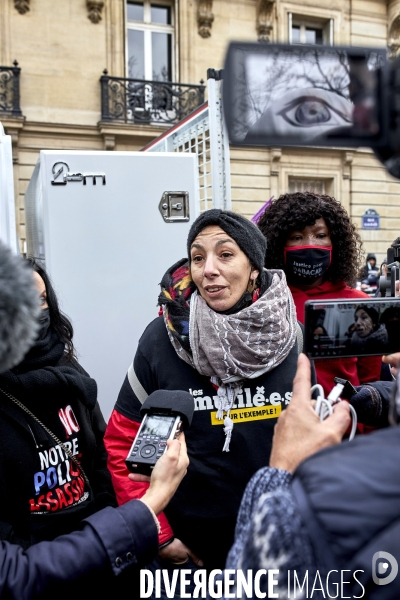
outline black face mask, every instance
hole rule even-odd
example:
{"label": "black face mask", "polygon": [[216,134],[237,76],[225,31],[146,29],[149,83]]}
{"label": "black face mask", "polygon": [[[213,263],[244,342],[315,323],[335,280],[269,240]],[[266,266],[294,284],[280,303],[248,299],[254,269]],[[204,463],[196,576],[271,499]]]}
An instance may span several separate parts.
{"label": "black face mask", "polygon": [[284,248],[284,253],[285,269],[288,281],[294,284],[301,284],[308,285],[320,278],[325,274],[331,263],[332,255],[332,246],[304,245],[306,246],[293,246]]}
{"label": "black face mask", "polygon": [[46,308],[41,310],[40,314],[38,319],[40,326],[37,339],[40,340],[44,339],[48,331],[50,324],[50,319],[49,308]]}

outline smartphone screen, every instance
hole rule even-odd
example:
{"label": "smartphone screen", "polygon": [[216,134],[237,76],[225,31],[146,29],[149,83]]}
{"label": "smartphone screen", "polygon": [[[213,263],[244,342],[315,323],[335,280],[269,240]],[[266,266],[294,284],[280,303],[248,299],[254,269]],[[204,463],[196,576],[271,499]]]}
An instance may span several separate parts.
{"label": "smartphone screen", "polygon": [[308,45],[261,44],[234,42],[229,47],[224,68],[223,91],[224,110],[230,142],[234,145],[257,145],[261,146],[302,145],[374,146],[382,144],[387,135],[387,118],[381,108],[383,90],[386,85],[386,50],[369,48],[351,48]]}
{"label": "smartphone screen", "polygon": [[393,299],[384,298],[375,300],[337,301],[307,301],[305,305],[305,351],[311,359],[368,356],[389,354],[400,351],[400,299]]}

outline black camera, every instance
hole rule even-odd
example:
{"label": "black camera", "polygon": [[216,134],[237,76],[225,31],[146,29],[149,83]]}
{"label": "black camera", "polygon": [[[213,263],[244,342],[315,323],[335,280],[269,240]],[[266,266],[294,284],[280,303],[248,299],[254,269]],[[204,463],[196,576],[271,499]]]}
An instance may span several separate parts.
{"label": "black camera", "polygon": [[387,59],[387,50],[374,48],[341,47],[233,42],[229,46],[224,67],[223,88],[224,113],[231,145],[240,146],[300,146],[371,147],[389,173],[400,179],[400,57],[392,63]]}
{"label": "black camera", "polygon": [[387,276],[382,275],[379,280],[379,286],[382,297],[396,297],[396,283],[400,278],[400,243],[396,244],[395,243],[387,250]]}
{"label": "black camera", "polygon": [[[400,56],[390,63],[386,49],[353,47],[249,43],[245,42],[232,42],[227,50],[223,80],[223,107],[230,143],[235,146],[273,146],[351,147],[370,147],[391,175],[400,180]],[[396,283],[400,276],[400,244],[394,243],[388,251],[388,274],[380,278],[379,286],[382,297],[396,297]]]}
{"label": "black camera", "polygon": [[163,455],[167,448],[167,440],[177,438],[179,434],[190,426],[194,410],[194,400],[190,393],[182,391],[158,390],[150,395],[143,404],[140,411],[143,419],[125,462],[129,470],[134,473],[150,475],[158,459]]}

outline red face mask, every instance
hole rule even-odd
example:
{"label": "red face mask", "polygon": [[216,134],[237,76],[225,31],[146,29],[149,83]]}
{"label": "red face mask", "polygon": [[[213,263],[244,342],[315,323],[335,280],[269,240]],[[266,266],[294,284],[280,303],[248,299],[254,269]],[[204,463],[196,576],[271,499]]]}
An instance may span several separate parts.
{"label": "red face mask", "polygon": [[320,278],[325,274],[331,263],[332,257],[332,246],[306,245],[301,246],[289,246],[284,248],[284,259],[286,275],[289,282],[295,284],[303,284],[308,285]]}

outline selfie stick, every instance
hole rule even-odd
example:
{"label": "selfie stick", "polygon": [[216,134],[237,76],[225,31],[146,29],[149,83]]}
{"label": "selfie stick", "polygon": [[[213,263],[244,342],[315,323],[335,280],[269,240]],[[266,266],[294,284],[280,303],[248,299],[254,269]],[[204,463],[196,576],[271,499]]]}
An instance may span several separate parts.
{"label": "selfie stick", "polygon": [[[319,393],[316,400],[315,411],[322,422],[333,413],[333,406],[342,401],[340,396],[344,388],[343,384],[338,383],[330,392],[327,399],[325,400],[324,391],[321,385],[317,384],[311,388],[311,394],[317,389]],[[353,440],[356,432],[357,422],[357,415],[353,406],[349,403],[352,419],[352,426],[349,438],[349,441]]]}

